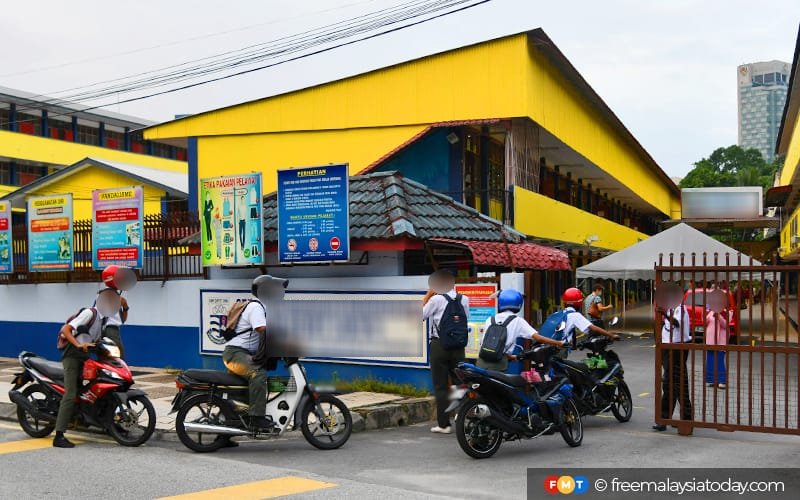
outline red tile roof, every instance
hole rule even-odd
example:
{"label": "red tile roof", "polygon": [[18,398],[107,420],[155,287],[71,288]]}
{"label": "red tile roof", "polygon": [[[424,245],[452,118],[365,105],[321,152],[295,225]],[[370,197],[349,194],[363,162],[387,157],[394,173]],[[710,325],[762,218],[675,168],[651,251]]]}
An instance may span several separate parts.
{"label": "red tile roof", "polygon": [[[472,253],[474,264],[518,269],[555,271],[560,270],[571,270],[571,265],[568,254],[561,250],[528,242],[512,243],[460,240],[441,238],[431,238],[430,241],[466,247]],[[513,262],[509,263],[509,252]]]}

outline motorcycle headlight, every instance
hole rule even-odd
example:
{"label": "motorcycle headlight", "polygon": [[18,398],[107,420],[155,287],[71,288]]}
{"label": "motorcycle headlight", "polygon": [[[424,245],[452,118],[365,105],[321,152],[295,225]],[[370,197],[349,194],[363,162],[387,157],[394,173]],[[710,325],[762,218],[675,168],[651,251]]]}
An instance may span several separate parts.
{"label": "motorcycle headlight", "polygon": [[104,375],[108,376],[108,377],[116,379],[123,380],[123,378],[118,374],[117,373],[110,370],[105,369],[101,369],[98,371]]}
{"label": "motorcycle headlight", "polygon": [[113,357],[118,358],[122,355],[121,354],[119,347],[114,345],[110,345],[104,344],[104,348],[109,356]]}

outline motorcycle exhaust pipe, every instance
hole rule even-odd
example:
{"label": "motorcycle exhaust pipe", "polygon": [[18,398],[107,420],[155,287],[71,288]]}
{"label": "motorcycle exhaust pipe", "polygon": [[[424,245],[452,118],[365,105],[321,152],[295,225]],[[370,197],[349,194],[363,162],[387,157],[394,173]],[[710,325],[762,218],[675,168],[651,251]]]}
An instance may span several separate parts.
{"label": "motorcycle exhaust pipe", "polygon": [[237,435],[246,435],[250,434],[250,431],[242,429],[224,426],[188,422],[184,422],[184,429],[188,432],[196,432],[214,434],[221,434],[234,436]]}
{"label": "motorcycle exhaust pipe", "polygon": [[11,390],[9,393],[10,400],[15,404],[20,407],[36,419],[52,422],[56,422],[56,417],[45,413],[42,413],[33,408],[28,399],[20,392]]}
{"label": "motorcycle exhaust pipe", "polygon": [[527,434],[531,432],[527,427],[522,424],[513,421],[496,411],[494,411],[486,405],[480,404],[475,407],[475,416],[480,419],[485,421],[506,432],[516,434]]}

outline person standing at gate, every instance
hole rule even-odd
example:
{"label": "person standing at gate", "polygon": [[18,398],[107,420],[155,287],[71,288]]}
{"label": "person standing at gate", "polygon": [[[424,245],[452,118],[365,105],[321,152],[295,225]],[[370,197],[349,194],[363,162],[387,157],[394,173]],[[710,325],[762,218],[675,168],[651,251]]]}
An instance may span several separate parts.
{"label": "person standing at gate", "polygon": [[[661,417],[667,419],[671,418],[678,400],[681,399],[681,420],[693,420],[693,411],[689,386],[689,375],[687,367],[688,350],[664,347],[662,351],[662,378]],[[691,342],[691,325],[686,306],[681,301],[679,306],[671,309],[656,307],[656,312],[660,315],[662,323],[661,343],[666,345]],[[660,424],[654,424],[653,429],[659,431],[666,431],[666,425]]]}
{"label": "person standing at gate", "polygon": [[602,318],[602,313],[607,310],[612,309],[613,305],[603,305],[603,298],[604,286],[600,283],[595,283],[592,293],[587,296],[583,304],[583,311],[584,315],[591,323],[600,328],[605,328],[605,324]]}
{"label": "person standing at gate", "polygon": [[[727,307],[729,299],[728,294],[715,291],[708,295],[708,301],[705,319],[705,345],[728,345],[728,322],[729,312]],[[711,387],[716,386],[720,389],[726,389],[727,376],[725,363],[726,351],[707,350],[706,356],[705,382]]]}
{"label": "person standing at gate", "polygon": [[[465,360],[465,346],[458,347],[449,344],[440,338],[450,334],[448,330],[454,321],[465,327],[469,313],[469,299],[465,296],[455,293],[455,276],[448,271],[440,270],[433,273],[429,279],[430,289],[423,302],[423,321],[430,320],[429,336],[431,373],[434,390],[437,412],[437,425],[431,428],[431,432],[446,434],[450,434],[452,430],[449,417],[445,412],[448,405],[449,377],[454,375],[454,370],[458,362]],[[448,310],[457,312],[448,315]],[[452,301],[452,306],[448,307]]]}

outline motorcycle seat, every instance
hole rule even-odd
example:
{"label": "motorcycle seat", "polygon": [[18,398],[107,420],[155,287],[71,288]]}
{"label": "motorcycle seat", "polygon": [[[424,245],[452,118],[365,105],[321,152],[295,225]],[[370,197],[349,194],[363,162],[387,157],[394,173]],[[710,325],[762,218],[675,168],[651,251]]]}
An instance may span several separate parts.
{"label": "motorcycle seat", "polygon": [[589,375],[591,371],[589,367],[585,363],[572,361],[563,358],[562,363],[579,372],[584,374]]}
{"label": "motorcycle seat", "polygon": [[64,376],[63,366],[62,363],[50,361],[46,359],[38,357],[28,357],[27,361],[32,368],[49,377],[54,380],[63,380]]}
{"label": "motorcycle seat", "polygon": [[235,386],[248,386],[248,380],[235,374],[216,370],[200,369],[189,369],[184,372],[184,376],[195,380],[199,382],[203,382],[220,385]]}
{"label": "motorcycle seat", "polygon": [[519,375],[509,375],[502,372],[488,370],[489,373],[492,378],[502,381],[514,387],[524,387],[527,385],[527,381],[523,377]]}

